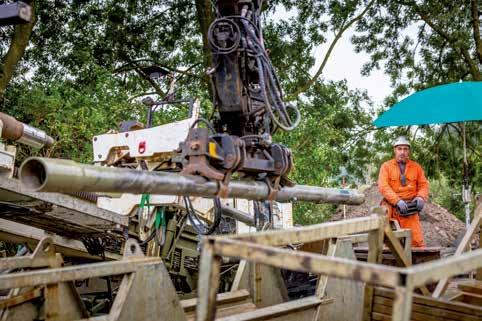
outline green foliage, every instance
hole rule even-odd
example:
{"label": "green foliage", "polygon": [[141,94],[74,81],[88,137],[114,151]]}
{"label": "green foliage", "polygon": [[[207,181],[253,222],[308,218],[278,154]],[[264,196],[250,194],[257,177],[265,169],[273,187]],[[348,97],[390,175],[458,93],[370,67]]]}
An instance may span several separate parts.
{"label": "green foliage", "polygon": [[61,157],[89,163],[93,161],[91,139],[97,134],[104,133],[111,129],[117,129],[119,121],[138,118],[141,114],[145,114],[145,106],[129,103],[127,95],[118,85],[118,80],[109,74],[99,70],[96,83],[89,86],[79,86],[69,81],[54,81],[46,85],[23,83],[11,87],[7,94],[7,100],[4,106],[3,111],[24,122],[44,130],[56,140],[56,144],[49,149],[35,150],[19,145],[20,149],[18,156],[19,161],[29,155],[40,155],[52,157]]}
{"label": "green foliage", "polygon": [[438,178],[431,179],[430,184],[430,196],[432,201],[440,205],[456,215],[460,220],[465,221],[464,216],[465,218],[464,207],[461,201],[462,184],[460,180],[450,180],[446,177],[440,174]]}
{"label": "green foliage", "polygon": [[[371,123],[371,115],[367,110],[369,106],[369,101],[364,92],[348,90],[345,82],[332,82],[324,84],[319,82],[310,89],[303,100],[298,102],[302,115],[302,121],[296,131],[288,133],[281,133],[274,138],[291,148],[295,162],[295,167],[290,176],[296,183],[309,185],[341,187],[339,182],[333,179],[340,174],[340,166],[344,166],[350,174],[362,180],[365,174],[365,169],[371,159],[371,143],[365,139],[372,128]],[[318,223],[329,217],[334,211],[333,206],[309,204],[305,203],[295,203],[294,221],[301,224],[309,224]]]}

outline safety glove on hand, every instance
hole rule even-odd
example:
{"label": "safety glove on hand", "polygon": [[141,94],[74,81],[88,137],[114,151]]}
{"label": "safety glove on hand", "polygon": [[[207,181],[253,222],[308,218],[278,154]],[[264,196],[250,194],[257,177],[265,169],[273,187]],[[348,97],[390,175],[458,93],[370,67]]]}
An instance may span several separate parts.
{"label": "safety glove on hand", "polygon": [[401,215],[402,214],[406,214],[408,211],[408,206],[404,200],[401,200],[397,202],[397,207]]}
{"label": "safety glove on hand", "polygon": [[423,198],[419,196],[413,199],[416,203],[417,210],[420,211],[423,209],[425,202]]}

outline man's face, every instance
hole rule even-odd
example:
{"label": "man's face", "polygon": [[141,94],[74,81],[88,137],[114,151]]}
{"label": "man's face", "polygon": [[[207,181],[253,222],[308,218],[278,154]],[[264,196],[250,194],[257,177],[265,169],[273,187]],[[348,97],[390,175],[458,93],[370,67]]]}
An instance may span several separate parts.
{"label": "man's face", "polygon": [[405,162],[409,159],[410,153],[410,147],[407,145],[399,145],[394,147],[394,151],[395,159],[397,162]]}

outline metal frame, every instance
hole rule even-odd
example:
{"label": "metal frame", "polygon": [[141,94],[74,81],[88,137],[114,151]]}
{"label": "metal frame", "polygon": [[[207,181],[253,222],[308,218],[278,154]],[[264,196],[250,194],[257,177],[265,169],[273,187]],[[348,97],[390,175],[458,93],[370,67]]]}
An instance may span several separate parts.
{"label": "metal frame", "polygon": [[[28,244],[29,248],[35,248],[40,241],[46,237],[50,237],[55,245],[55,249],[65,257],[70,257],[83,258],[96,261],[102,260],[101,256],[96,256],[89,254],[85,246],[81,241],[74,239],[50,233],[38,228],[3,219],[0,218],[0,241],[22,244]],[[109,260],[117,260],[122,258],[121,254],[105,251],[105,258]]]}
{"label": "metal frame", "polygon": [[[375,210],[379,214],[367,217],[339,222],[335,222],[280,231],[273,231],[229,237],[212,237],[204,239],[201,260],[200,275],[198,288],[199,296],[196,314],[198,321],[213,321],[216,314],[216,294],[218,289],[220,256],[233,257],[276,267],[319,274],[334,277],[366,282],[364,311],[371,309],[370,291],[372,285],[377,285],[395,288],[395,298],[392,317],[393,321],[410,321],[412,297],[415,289],[422,287],[427,283],[470,271],[482,267],[482,249],[477,250],[470,253],[434,262],[421,264],[417,266],[400,268],[380,265],[381,256],[384,240],[395,253],[399,261],[405,265],[409,263],[404,257],[404,251],[397,238],[392,233],[383,210]],[[368,262],[360,262],[318,254],[294,251],[275,247],[284,244],[296,242],[313,242],[363,232],[368,232],[369,253]]]}

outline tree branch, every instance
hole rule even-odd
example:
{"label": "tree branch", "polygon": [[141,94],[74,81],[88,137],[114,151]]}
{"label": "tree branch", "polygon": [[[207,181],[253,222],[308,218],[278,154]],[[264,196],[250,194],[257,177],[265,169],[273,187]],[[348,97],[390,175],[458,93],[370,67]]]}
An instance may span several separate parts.
{"label": "tree branch", "polygon": [[184,70],[174,68],[167,66],[162,63],[158,63],[155,61],[151,59],[138,59],[136,60],[132,60],[128,63],[121,66],[115,69],[114,69],[113,73],[123,73],[134,70],[140,66],[136,63],[144,62],[148,62],[152,64],[153,65],[159,66],[172,72],[184,75],[188,75],[188,76],[200,78],[200,76],[195,74],[190,73],[189,71],[196,67],[200,65],[200,63],[197,63],[191,66]]}
{"label": "tree branch", "polygon": [[[467,140],[467,145],[468,149],[472,151],[473,153],[479,157],[481,157],[481,156],[477,151],[475,147],[471,144],[470,140]],[[452,123],[449,123],[448,125],[456,130],[457,134],[459,135],[461,139],[463,139],[463,135],[462,131],[459,127]]]}
{"label": "tree branch", "polygon": [[371,0],[362,12],[351,20],[346,24],[342,24],[340,30],[336,33],[334,38],[329,47],[320,66],[314,76],[303,85],[298,88],[295,92],[287,96],[286,101],[292,101],[296,99],[299,95],[309,89],[316,81],[322,73],[334,48],[336,44],[342,36],[344,32],[350,28],[353,24],[362,18],[373,4],[376,0]]}
{"label": "tree branch", "polygon": [[473,35],[476,47],[477,56],[480,63],[482,63],[482,41],[480,33],[480,25],[478,7],[478,2],[475,0],[471,0],[472,23],[473,31]]}
{"label": "tree branch", "polygon": [[31,20],[29,23],[15,26],[13,35],[8,52],[1,61],[0,70],[0,100],[3,99],[6,87],[7,87],[15,72],[18,63],[23,57],[25,50],[28,45],[32,31],[36,21],[35,10],[35,0],[30,3],[32,12]]}
{"label": "tree branch", "polygon": [[128,97],[128,102],[132,102],[134,99],[144,96],[155,94],[157,94],[157,92],[156,91],[153,91],[149,92],[145,92],[138,94],[135,95],[129,98]]}
{"label": "tree branch", "polygon": [[[446,32],[442,29],[437,26],[429,17],[426,13],[422,11],[422,10],[415,1],[411,1],[409,5],[410,5],[414,8],[416,12],[425,23],[431,27],[433,31],[434,31],[450,43],[454,50],[459,51],[468,66],[472,76],[474,80],[482,80],[481,76],[480,71],[470,55],[468,49],[463,47],[459,46],[453,38]],[[407,3],[403,3],[401,4],[407,5]]]}

